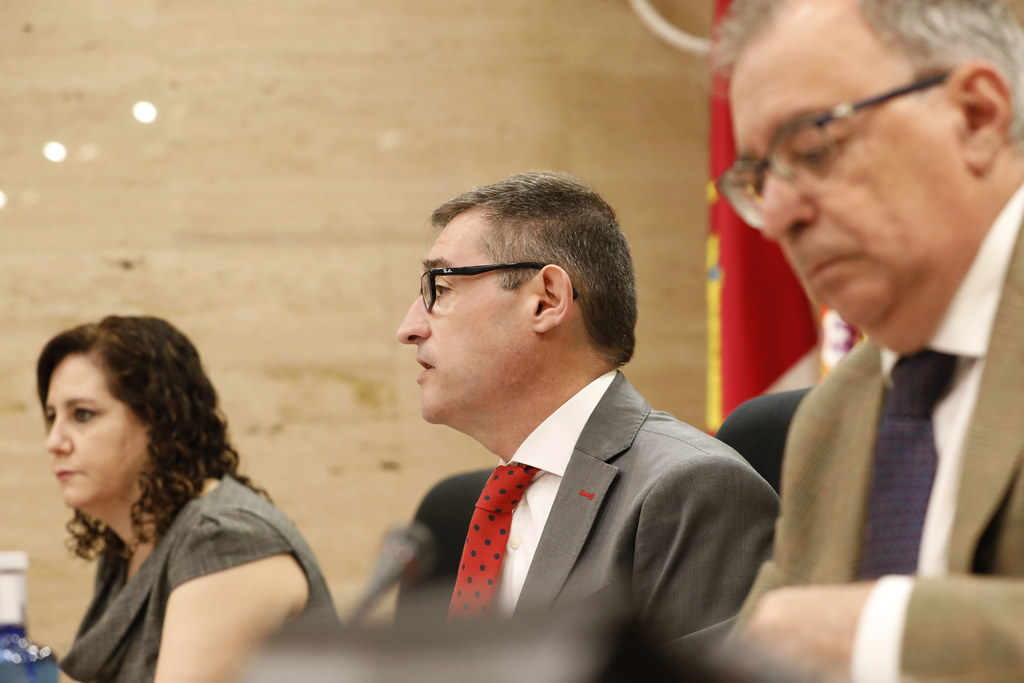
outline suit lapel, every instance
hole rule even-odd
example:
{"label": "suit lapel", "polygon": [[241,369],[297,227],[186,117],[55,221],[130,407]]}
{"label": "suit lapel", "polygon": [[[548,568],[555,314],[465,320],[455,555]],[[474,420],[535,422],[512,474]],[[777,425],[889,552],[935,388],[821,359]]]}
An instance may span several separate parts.
{"label": "suit lapel", "polygon": [[1015,247],[994,323],[976,404],[964,448],[964,463],[950,548],[949,569],[953,572],[970,572],[979,539],[1005,497],[1024,446],[1024,424],[1018,399],[1024,380],[1024,253],[1024,228]]}
{"label": "suit lapel", "polygon": [[618,475],[618,467],[607,462],[630,447],[640,427],[650,412],[650,407],[619,372],[589,419],[577,443],[557,493],[517,605],[516,611],[548,609],[555,601],[566,582],[593,528],[599,513],[604,506],[612,484]]}
{"label": "suit lapel", "polygon": [[591,531],[598,513],[618,472],[618,468],[587,457],[580,457],[579,451],[575,451],[560,486],[524,584],[516,610],[546,610],[553,604],[566,581]]}
{"label": "suit lapel", "polygon": [[[784,461],[782,515],[780,523],[790,528],[778,538],[777,559],[794,562],[791,571],[806,580],[818,583],[845,582],[854,579],[859,561],[880,409],[884,392],[878,347],[866,341],[847,356],[801,406],[795,416]],[[835,406],[838,400],[842,411],[836,414]],[[832,396],[837,391],[842,391],[842,397]]]}
{"label": "suit lapel", "polygon": [[873,465],[879,418],[885,389],[878,366],[878,350],[872,348],[872,371],[867,380],[851,391],[850,402],[841,430],[837,435],[837,441],[846,452],[835,460],[836,465],[835,476],[843,495],[837,496],[835,503],[838,507],[834,519],[846,521],[836,534],[837,552],[830,554],[832,566],[825,569],[834,580],[849,581],[855,576],[859,565]]}

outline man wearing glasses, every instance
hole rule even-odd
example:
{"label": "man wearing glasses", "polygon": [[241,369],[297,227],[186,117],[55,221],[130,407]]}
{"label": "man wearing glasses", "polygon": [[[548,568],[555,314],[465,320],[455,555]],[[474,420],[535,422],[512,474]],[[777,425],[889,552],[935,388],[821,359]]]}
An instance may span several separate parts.
{"label": "man wearing glasses", "polygon": [[802,404],[791,427],[783,469],[783,497],[773,560],[763,567],[741,614],[740,639],[800,666],[872,683],[896,680],[1019,680],[1024,674],[1024,318],[1024,242],[1019,237],[1024,208],[1024,32],[1009,10],[996,0],[736,0],[715,44],[716,67],[727,75],[739,161],[717,181],[720,192],[749,224],[780,246],[812,297],[831,307],[868,336]]}
{"label": "man wearing glasses", "polygon": [[[531,172],[468,191],[434,210],[431,222],[440,232],[424,263],[419,291],[397,333],[399,342],[416,346],[423,418],[468,434],[501,459],[493,478],[524,476],[506,488],[524,491],[502,506],[513,510],[509,521],[477,547],[474,535],[502,512],[488,509],[471,523],[450,613],[451,618],[563,608],[591,599],[619,601],[635,611],[660,639],[668,641],[701,631],[709,634],[736,614],[760,563],[769,554],[777,499],[772,489],[740,456],[720,442],[664,413],[654,411],[618,370],[633,354],[637,313],[635,277],[629,247],[611,208],[587,185],[567,174]],[[485,488],[477,507],[485,507],[493,492]]]}

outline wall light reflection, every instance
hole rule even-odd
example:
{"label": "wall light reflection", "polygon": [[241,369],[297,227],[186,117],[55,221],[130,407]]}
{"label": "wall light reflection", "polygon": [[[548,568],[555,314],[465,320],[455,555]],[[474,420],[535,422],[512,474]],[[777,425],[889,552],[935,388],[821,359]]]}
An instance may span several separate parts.
{"label": "wall light reflection", "polygon": [[6,194],[2,191],[0,191],[0,210],[6,207],[8,203],[8,199]]}
{"label": "wall light reflection", "polygon": [[133,108],[133,116],[140,122],[145,124],[152,123],[157,117],[157,109],[152,103],[144,101],[138,101]]}
{"label": "wall light reflection", "polygon": [[99,145],[95,143],[86,143],[80,148],[78,153],[79,157],[82,161],[89,162],[94,160],[99,156],[100,150]]}
{"label": "wall light reflection", "polygon": [[63,162],[67,156],[67,151],[64,145],[58,142],[52,141],[46,143],[43,148],[43,154],[46,159],[56,163]]}

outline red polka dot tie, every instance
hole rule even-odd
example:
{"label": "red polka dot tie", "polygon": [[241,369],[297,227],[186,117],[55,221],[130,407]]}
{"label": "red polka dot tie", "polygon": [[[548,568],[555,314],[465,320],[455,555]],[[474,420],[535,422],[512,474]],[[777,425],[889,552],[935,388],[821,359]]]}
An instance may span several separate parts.
{"label": "red polka dot tie", "polygon": [[489,613],[497,585],[499,572],[505,553],[513,511],[538,469],[530,466],[511,464],[496,468],[479,498],[470,525],[448,617],[455,618],[483,615]]}

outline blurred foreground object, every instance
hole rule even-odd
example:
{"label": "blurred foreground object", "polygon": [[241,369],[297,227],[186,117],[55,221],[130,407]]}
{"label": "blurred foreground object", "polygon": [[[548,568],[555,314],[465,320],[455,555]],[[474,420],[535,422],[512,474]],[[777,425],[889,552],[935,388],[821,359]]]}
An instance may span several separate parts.
{"label": "blurred foreground object", "polygon": [[394,628],[347,629],[335,634],[322,633],[297,641],[277,641],[254,660],[241,683],[277,683],[281,681],[371,683],[414,680],[423,683],[484,680],[494,683],[581,683],[621,681],[669,682],[719,680],[700,676],[681,676],[663,655],[654,649],[635,629],[588,611],[502,620],[476,620],[444,624],[418,622]]}
{"label": "blurred foreground object", "polygon": [[420,683],[484,680],[494,683],[611,683],[619,681],[721,683],[763,683],[796,679],[734,673],[718,662],[709,649],[699,645],[673,652],[652,642],[634,621],[590,606],[582,609],[507,619],[475,619],[438,625],[434,620],[410,621],[397,627],[349,628],[333,633],[311,633],[299,640],[277,640],[252,661],[239,683],[263,683],[300,680],[306,683],[386,683],[415,680]]}
{"label": "blurred foreground object", "polygon": [[414,521],[408,525],[392,529],[385,538],[361,601],[349,617],[349,625],[361,622],[384,595],[401,581],[405,584],[415,583],[432,572],[437,562],[437,543],[430,528],[421,522]]}
{"label": "blurred foreground object", "polygon": [[24,574],[28,567],[28,554],[20,551],[0,552],[0,683],[57,683],[57,667],[56,658],[49,647],[35,645],[27,637],[25,621],[27,596]]}

